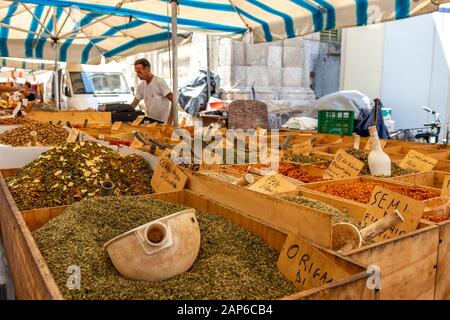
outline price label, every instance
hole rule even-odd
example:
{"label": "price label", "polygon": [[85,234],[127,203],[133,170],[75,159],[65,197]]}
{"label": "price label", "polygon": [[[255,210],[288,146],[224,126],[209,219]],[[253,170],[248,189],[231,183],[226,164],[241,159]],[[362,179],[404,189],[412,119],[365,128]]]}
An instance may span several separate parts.
{"label": "price label", "polygon": [[114,122],[114,123],[111,129],[112,131],[116,131],[119,130],[122,124],[122,121],[118,121]]}
{"label": "price label", "polygon": [[130,146],[131,148],[140,149],[144,147],[144,143],[140,141],[140,140],[135,137],[132,142]]}
{"label": "price label", "polygon": [[168,192],[179,191],[183,190],[186,184],[188,179],[186,175],[168,158],[164,156],[160,156],[158,159],[158,163],[156,168],[155,168],[151,182],[151,185],[155,192]]}
{"label": "price label", "polygon": [[73,127],[70,131],[66,141],[67,143],[71,143],[76,142],[80,132],[78,132],[80,131],[74,128]]}
{"label": "price label", "polygon": [[250,186],[249,189],[266,194],[277,194],[287,192],[295,191],[298,187],[296,185],[288,181],[283,175],[279,174],[270,174],[272,175],[265,176]]}
{"label": "price label", "polygon": [[141,115],[139,116],[132,122],[132,126],[139,126],[141,122],[142,122],[145,117],[145,115]]}
{"label": "price label", "polygon": [[[368,152],[372,151],[373,147],[372,141],[372,137],[369,137],[369,138],[364,148],[365,153],[366,152]],[[380,140],[380,144],[383,149],[386,146],[387,142],[386,140]]]}
{"label": "price label", "polygon": [[328,168],[323,175],[323,179],[331,179],[333,180],[345,178],[358,176],[360,172],[364,166],[363,162],[350,155],[343,150],[338,150],[333,160]]}
{"label": "price label", "polygon": [[290,232],[285,241],[277,262],[277,269],[301,291],[325,285],[337,280],[345,278],[350,275],[317,249],[301,238]]}
{"label": "price label", "polygon": [[416,171],[431,171],[434,167],[437,164],[438,160],[431,157],[423,154],[414,150],[410,150],[403,160],[400,162],[399,166],[404,169],[410,169]]}
{"label": "price label", "polygon": [[416,230],[425,208],[425,204],[421,201],[419,201],[381,187],[377,186],[373,191],[365,213],[361,222],[361,227],[363,228],[375,222],[389,213],[398,210],[405,220],[399,224],[393,227],[373,238],[373,241],[378,242],[397,237]]}

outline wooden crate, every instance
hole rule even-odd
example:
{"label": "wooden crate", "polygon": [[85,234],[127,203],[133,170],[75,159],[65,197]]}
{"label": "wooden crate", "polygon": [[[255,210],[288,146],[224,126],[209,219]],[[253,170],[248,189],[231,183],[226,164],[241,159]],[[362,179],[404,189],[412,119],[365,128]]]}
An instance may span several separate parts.
{"label": "wooden crate", "polygon": [[433,170],[433,171],[420,172],[407,175],[389,178],[390,180],[408,183],[412,184],[440,189],[442,188],[445,176],[450,174],[447,172],[441,171],[437,171]]}
{"label": "wooden crate", "polygon": [[111,124],[111,112],[101,112],[79,111],[72,111],[50,112],[34,111],[27,114],[30,119],[43,122],[49,122],[51,121],[56,124],[60,121],[65,124],[68,120],[71,124],[78,125],[83,125],[86,119],[88,120],[88,124]]}
{"label": "wooden crate", "polygon": [[[5,244],[8,261],[11,271],[18,299],[64,299],[53,278],[32,236],[31,232],[52,218],[64,212],[64,207],[36,210],[19,213],[7,189],[3,178],[0,173],[0,197],[3,238]],[[189,191],[182,191],[166,194],[153,195],[153,197],[169,202],[187,205],[202,211],[220,215],[252,232],[264,240],[280,253],[287,234],[280,230],[265,224],[231,208],[225,206]],[[365,271],[365,266],[355,263],[348,259],[331,253],[323,252],[337,264],[349,273],[350,277],[331,283],[321,287],[294,294],[284,298],[289,299],[378,299],[378,292],[369,290],[366,285],[368,275]]]}

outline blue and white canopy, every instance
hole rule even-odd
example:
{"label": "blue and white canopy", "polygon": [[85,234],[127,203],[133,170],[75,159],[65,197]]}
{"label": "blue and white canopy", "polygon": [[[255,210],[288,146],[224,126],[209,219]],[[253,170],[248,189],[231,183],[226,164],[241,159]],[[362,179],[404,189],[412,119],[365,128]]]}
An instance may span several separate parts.
{"label": "blue and white canopy", "polygon": [[[252,31],[254,42],[265,42],[305,35],[318,31],[370,24],[406,18],[413,16],[437,11],[439,3],[449,2],[445,0],[208,0],[179,0],[178,25],[179,30],[203,32],[239,39],[248,31]],[[71,7],[75,7],[100,14],[115,14],[133,17],[151,22],[159,26],[164,27],[170,24],[170,5],[167,0],[76,0],[72,1],[62,0],[25,0],[28,4],[57,5],[67,11]]]}
{"label": "blue and white canopy", "polygon": [[[41,1],[41,3],[27,3],[23,1],[0,1],[0,57],[31,58],[65,62],[97,64],[101,62],[103,56],[107,60],[118,60],[127,56],[142,52],[149,51],[169,46],[171,34],[166,28],[128,16],[111,15],[103,12],[91,12],[72,6],[53,6],[43,4],[51,1]],[[178,42],[188,39],[190,35],[186,33],[178,35]]]}
{"label": "blue and white canopy", "polygon": [[30,71],[53,70],[54,68],[54,62],[46,61],[41,60],[41,61],[29,59],[2,58],[0,60],[0,67],[4,68],[8,68],[24,70]]}

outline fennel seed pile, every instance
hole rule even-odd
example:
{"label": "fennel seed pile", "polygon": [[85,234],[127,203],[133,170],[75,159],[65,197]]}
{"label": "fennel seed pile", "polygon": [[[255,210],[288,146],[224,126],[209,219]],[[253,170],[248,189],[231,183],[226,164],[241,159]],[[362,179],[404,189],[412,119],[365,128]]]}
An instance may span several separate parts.
{"label": "fennel seed pile", "polygon": [[15,147],[20,146],[29,146],[32,142],[31,132],[35,131],[37,134],[36,139],[38,144],[44,146],[59,146],[64,144],[68,136],[68,132],[63,127],[47,123],[43,123],[35,121],[31,121],[20,125],[18,128],[12,129],[0,134],[0,144],[10,145]]}
{"label": "fennel seed pile", "polygon": [[[66,299],[269,299],[280,298],[296,292],[294,286],[279,273],[276,266],[278,253],[259,238],[220,216],[196,212],[201,234],[201,245],[198,257],[191,269],[185,273],[160,282],[135,281],[124,278],[115,269],[103,245],[111,239],[125,232],[159,218],[188,208],[153,199],[149,196],[137,196],[135,197],[102,197],[86,199],[67,208],[64,213],[50,221],[39,229],[33,232],[33,236],[58,286]],[[66,285],[68,277],[67,268],[73,265],[79,266],[81,271],[81,284],[79,290],[69,290]]]}

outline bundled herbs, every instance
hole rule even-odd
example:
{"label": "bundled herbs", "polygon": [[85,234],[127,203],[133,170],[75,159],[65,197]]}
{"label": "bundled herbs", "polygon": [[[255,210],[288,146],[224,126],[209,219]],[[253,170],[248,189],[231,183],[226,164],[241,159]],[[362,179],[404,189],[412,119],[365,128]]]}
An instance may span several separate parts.
{"label": "bundled herbs", "polygon": [[68,132],[62,127],[48,123],[34,122],[29,123],[25,123],[21,125],[17,128],[10,130],[0,134],[0,144],[4,144],[14,146],[30,146],[32,143],[32,137],[30,134],[33,132],[37,132],[36,139],[38,145],[47,146],[56,146],[63,145],[66,141],[68,136]]}
{"label": "bundled herbs", "polygon": [[99,194],[101,189],[101,182],[108,180],[115,184],[114,195],[140,195],[152,193],[151,183],[152,171],[147,162],[141,157],[137,155],[129,155],[124,157],[110,149],[94,142],[76,142],[52,149],[44,153],[38,158],[26,166],[13,176],[7,179],[7,184],[12,195],[20,210],[26,210],[38,208],[59,206],[71,204],[86,197],[91,197]]}
{"label": "bundled herbs", "polygon": [[[273,299],[282,297],[296,292],[295,287],[279,273],[276,266],[278,253],[263,241],[241,227],[220,216],[196,212],[201,234],[201,244],[199,254],[194,264],[189,271],[164,281],[154,282],[128,280],[120,275],[115,269],[103,245],[111,239],[123,233],[146,223],[185,209],[186,207],[167,203],[144,196],[139,197],[103,197],[95,199],[86,199],[67,208],[64,213],[33,232],[33,236],[56,282],[66,299],[237,299]],[[79,290],[70,290],[67,286],[67,268],[73,265],[79,266],[81,273],[81,284]]]}
{"label": "bundled herbs", "polygon": [[361,224],[356,220],[349,216],[347,214],[335,207],[327,204],[320,201],[301,196],[295,196],[283,195],[280,197],[284,200],[292,202],[325,212],[331,214],[332,218],[332,224],[341,223],[349,223],[354,225],[359,228]]}
{"label": "bundled herbs", "polygon": [[[361,161],[364,162],[364,166],[360,173],[363,175],[371,175],[368,163],[368,154],[367,154],[360,150],[353,149],[347,153],[351,155]],[[399,166],[399,165],[392,161],[391,162],[391,177],[400,176],[415,173],[415,171],[408,169],[404,169]]]}

